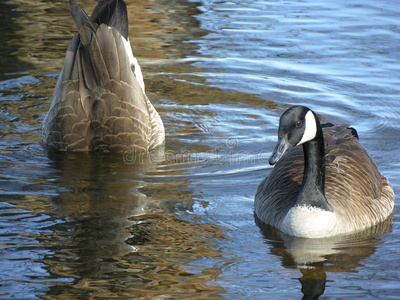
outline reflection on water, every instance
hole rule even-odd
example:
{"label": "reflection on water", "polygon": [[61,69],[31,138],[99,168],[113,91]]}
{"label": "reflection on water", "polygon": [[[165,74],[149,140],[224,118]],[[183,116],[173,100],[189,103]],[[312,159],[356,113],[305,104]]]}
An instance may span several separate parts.
{"label": "reflection on water", "polygon": [[213,240],[224,239],[223,228],[208,224],[197,224],[183,220],[163,209],[157,199],[145,195],[139,189],[149,184],[140,179],[145,172],[150,172],[154,166],[150,164],[134,165],[125,163],[121,158],[103,154],[92,155],[75,154],[56,158],[52,165],[58,174],[55,184],[64,190],[48,199],[55,209],[47,209],[46,214],[54,221],[46,220],[40,229],[40,233],[26,235],[27,237],[36,239],[45,254],[40,259],[48,276],[42,270],[41,275],[44,285],[52,283],[46,293],[46,299],[56,299],[89,295],[93,297],[150,297],[158,295],[200,295],[207,298],[224,291],[220,287],[205,287],[201,282],[212,280],[221,272],[208,264],[190,271],[183,266],[204,257],[211,261],[220,254],[215,248]]}
{"label": "reflection on water", "polygon": [[[371,255],[374,252],[367,246],[374,246],[379,242],[375,238],[391,233],[393,222],[393,217],[389,217],[386,221],[366,230],[347,235],[321,239],[317,239],[297,238],[284,234],[270,226],[263,224],[256,220],[257,225],[260,226],[262,232],[269,242],[274,243],[274,249],[270,249],[273,253],[287,257],[282,261],[286,267],[308,267],[315,263],[328,261],[331,263],[343,264],[335,266],[336,270],[354,268],[359,265],[356,263],[345,262],[346,258],[352,260],[351,256],[355,256],[358,260],[365,256]],[[335,260],[334,256],[344,254],[343,249],[352,248],[352,254],[346,251],[346,256],[339,260]],[[281,253],[279,249],[283,244],[285,248],[285,254]],[[280,247],[276,247],[276,242],[280,242]]]}
{"label": "reflection on water", "polygon": [[[391,0],[374,3],[339,1],[332,2],[298,1],[241,1],[127,0],[130,23],[130,40],[143,71],[147,93],[161,115],[166,127],[165,154],[137,159],[128,154],[114,157],[106,154],[46,157],[40,145],[40,126],[48,107],[67,46],[76,31],[69,13],[67,1],[14,0],[0,2],[0,55],[0,299],[130,298],[155,299],[184,298],[197,299],[289,299],[325,297],[332,298],[391,298],[399,296],[399,210],[396,204],[393,219],[367,232],[323,241],[295,239],[264,228],[262,233],[254,223],[253,201],[256,188],[269,171],[267,159],[275,144],[277,125],[281,112],[293,104],[307,104],[319,112],[324,120],[334,123],[351,123],[359,132],[361,141],[378,164],[382,173],[390,179],[396,194],[400,192],[399,169],[399,75],[397,46],[400,40],[399,6]],[[85,11],[92,11],[96,0],[80,0]]]}
{"label": "reflection on water", "polygon": [[301,284],[301,290],[304,295],[303,299],[316,299],[324,293],[327,279],[329,280],[328,272],[352,272],[358,267],[363,266],[361,262],[364,259],[374,254],[376,250],[376,246],[382,243],[379,239],[382,235],[387,235],[391,232],[393,224],[393,217],[390,217],[384,222],[366,230],[352,234],[321,239],[311,239],[294,237],[284,234],[272,227],[264,224],[255,216],[256,223],[260,228],[263,234],[266,239],[266,243],[271,245],[270,251],[282,259],[282,265],[286,268],[295,268],[300,270],[302,276],[299,280]]}

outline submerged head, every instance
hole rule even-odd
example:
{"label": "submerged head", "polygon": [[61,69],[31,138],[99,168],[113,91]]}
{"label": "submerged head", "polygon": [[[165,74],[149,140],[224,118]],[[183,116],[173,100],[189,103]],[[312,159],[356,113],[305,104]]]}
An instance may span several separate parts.
{"label": "submerged head", "polygon": [[275,164],[284,154],[288,150],[293,147],[315,139],[318,133],[319,121],[315,113],[309,108],[302,106],[293,106],[283,113],[280,119],[278,133],[278,142],[269,160],[270,165]]}

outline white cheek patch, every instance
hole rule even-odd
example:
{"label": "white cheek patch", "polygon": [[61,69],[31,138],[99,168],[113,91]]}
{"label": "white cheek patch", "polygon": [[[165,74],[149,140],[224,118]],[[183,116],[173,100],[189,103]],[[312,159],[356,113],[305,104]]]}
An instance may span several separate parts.
{"label": "white cheek patch", "polygon": [[302,138],[298,144],[296,145],[299,145],[309,141],[315,138],[317,131],[317,126],[314,114],[313,115],[312,111],[308,111],[306,114],[304,123],[305,129]]}

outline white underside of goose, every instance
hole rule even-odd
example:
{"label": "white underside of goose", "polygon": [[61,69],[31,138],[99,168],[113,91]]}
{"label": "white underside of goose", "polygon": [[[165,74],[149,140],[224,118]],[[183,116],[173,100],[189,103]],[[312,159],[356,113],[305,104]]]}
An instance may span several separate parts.
{"label": "white underside of goose", "polygon": [[340,234],[341,229],[337,221],[337,217],[334,213],[319,208],[307,206],[295,206],[290,209],[285,217],[282,221],[279,229],[285,233],[294,236],[309,238],[320,238]]}

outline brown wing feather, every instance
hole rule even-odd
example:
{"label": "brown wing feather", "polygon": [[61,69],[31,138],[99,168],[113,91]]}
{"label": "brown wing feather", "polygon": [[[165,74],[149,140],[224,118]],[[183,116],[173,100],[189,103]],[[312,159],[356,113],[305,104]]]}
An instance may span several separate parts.
{"label": "brown wing feather", "polygon": [[327,128],[324,132],[324,137],[326,134],[326,180],[325,189],[326,197],[334,209],[335,214],[340,217],[343,222],[356,229],[369,227],[386,219],[393,209],[394,201],[394,196],[393,191],[386,178],[381,175],[377,166],[365,149],[361,145],[358,140],[352,136],[350,131],[344,126],[335,126],[333,129]]}
{"label": "brown wing feather", "polygon": [[55,90],[51,107],[45,121],[43,129],[43,140],[46,147],[53,150],[84,151],[100,150],[105,151],[146,151],[163,143],[164,135],[164,130],[161,119],[156,111],[144,93],[132,71],[128,55],[122,37],[116,29],[102,23],[95,32],[87,27],[82,27],[79,31],[81,44],[74,38],[67,53],[64,67]]}
{"label": "brown wing feather", "polygon": [[[341,222],[348,225],[352,230],[356,230],[368,227],[386,219],[393,209],[394,201],[393,189],[387,179],[380,174],[376,165],[367,152],[353,135],[347,125],[341,125],[323,128],[326,151],[326,176],[325,189],[326,197]],[[275,226],[282,220],[294,203],[302,182],[304,165],[304,159],[302,147],[296,147],[288,151],[274,167],[267,178],[259,185],[255,199],[255,211],[257,215],[264,223]]]}

